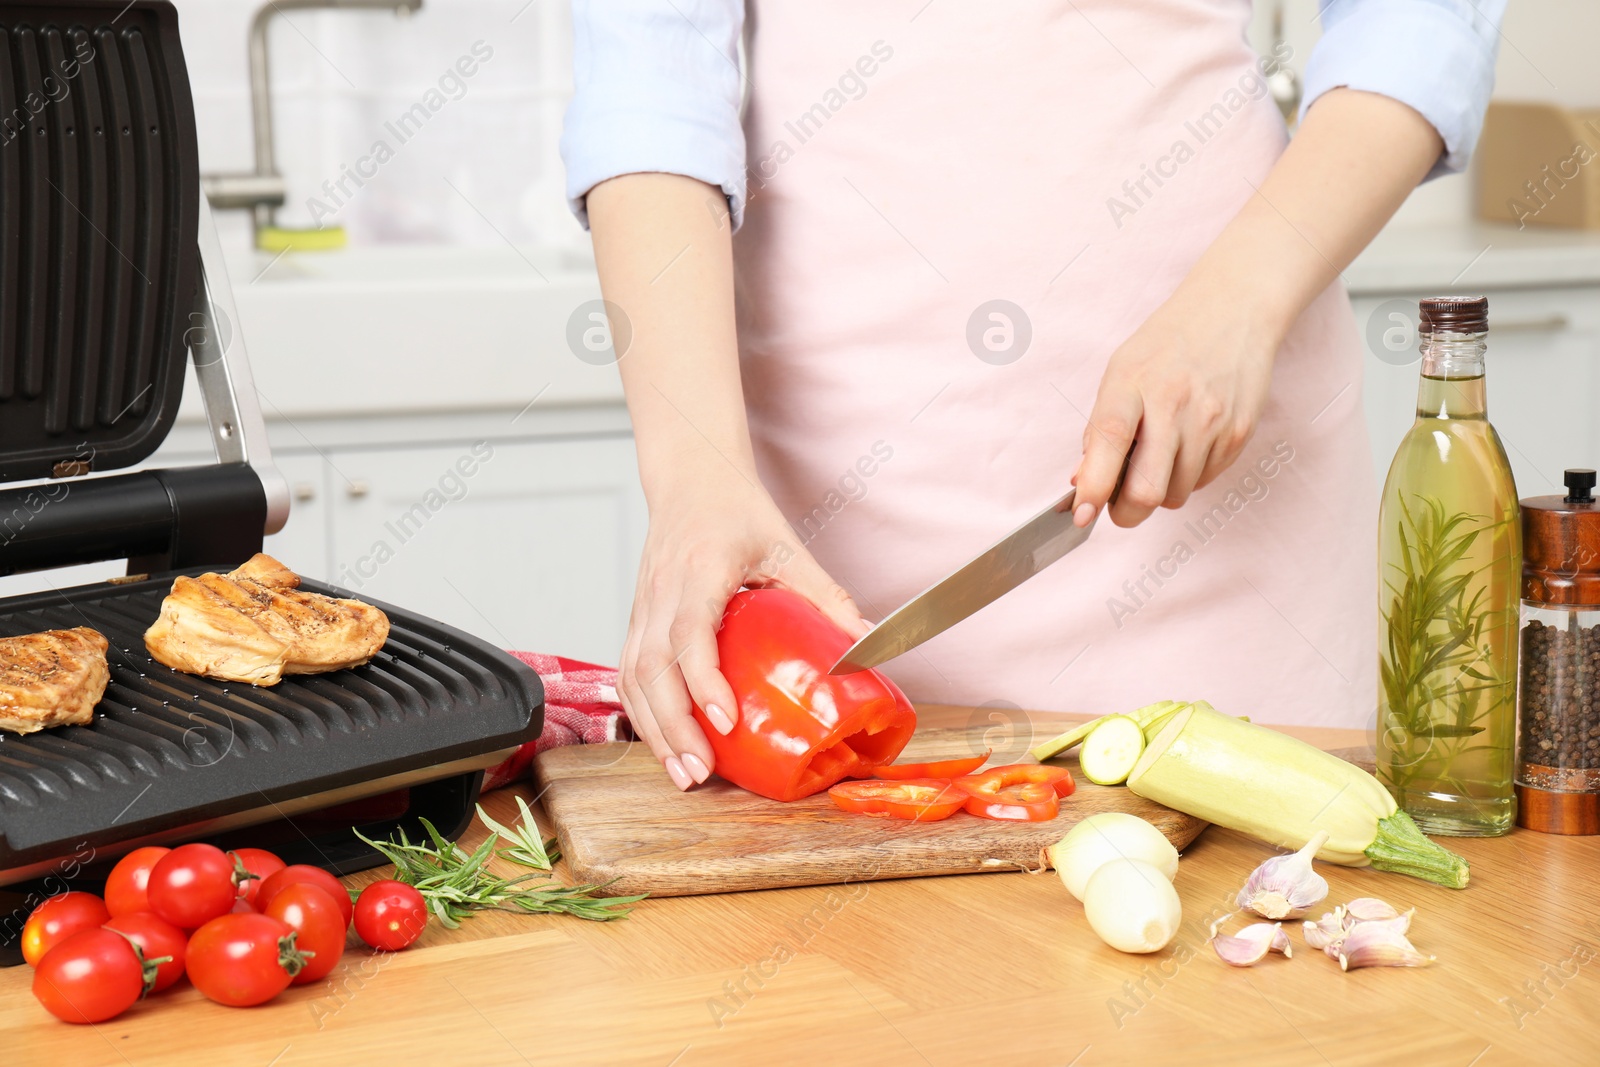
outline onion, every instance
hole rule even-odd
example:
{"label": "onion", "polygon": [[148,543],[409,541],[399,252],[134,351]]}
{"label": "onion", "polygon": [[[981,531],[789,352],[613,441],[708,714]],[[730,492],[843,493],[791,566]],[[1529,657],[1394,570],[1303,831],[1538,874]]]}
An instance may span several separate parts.
{"label": "onion", "polygon": [[1148,821],[1127,813],[1109,812],[1092,816],[1078,823],[1061,841],[1047,849],[1049,859],[1067,889],[1076,899],[1083,900],[1086,886],[1093,874],[1108,861],[1119,859],[1141,860],[1159,871],[1169,883],[1178,871],[1179,854],[1170,842]]}
{"label": "onion", "polygon": [[1181,904],[1172,884],[1160,869],[1145,861],[1136,859],[1115,859],[1101,865],[1088,882],[1082,898],[1086,917],[1097,935],[1111,947],[1130,953],[1147,953],[1159,951],[1171,942],[1181,923]]}

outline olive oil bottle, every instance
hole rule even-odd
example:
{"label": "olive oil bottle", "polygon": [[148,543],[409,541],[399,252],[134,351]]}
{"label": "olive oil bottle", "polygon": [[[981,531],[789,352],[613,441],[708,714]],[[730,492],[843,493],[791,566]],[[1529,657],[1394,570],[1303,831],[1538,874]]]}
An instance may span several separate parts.
{"label": "olive oil bottle", "polygon": [[1434,298],[1421,302],[1421,367],[1416,420],[1394,456],[1381,499],[1379,542],[1379,702],[1376,737],[1378,775],[1401,806],[1425,832],[1444,835],[1491,836],[1506,833],[1514,823],[1513,760],[1521,548],[1518,498],[1505,450],[1487,418],[1485,380],[1486,298]]}

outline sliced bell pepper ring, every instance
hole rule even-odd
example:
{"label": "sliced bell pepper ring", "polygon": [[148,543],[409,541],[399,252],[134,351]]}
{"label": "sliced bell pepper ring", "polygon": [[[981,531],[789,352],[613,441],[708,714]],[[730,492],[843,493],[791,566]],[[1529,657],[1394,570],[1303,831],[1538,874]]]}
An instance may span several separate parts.
{"label": "sliced bell pepper ring", "polygon": [[1029,784],[1009,787],[992,796],[968,794],[964,809],[972,815],[995,820],[1036,822],[1053,820],[1059,812],[1059,799],[1049,786]]}
{"label": "sliced bell pepper ring", "polygon": [[876,778],[889,780],[932,779],[951,779],[966,775],[980,767],[989,757],[992,750],[987,750],[979,756],[920,763],[882,765],[875,768],[871,773]]}
{"label": "sliced bell pepper ring", "polygon": [[712,749],[717,775],[771,800],[789,801],[815,794],[852,775],[870,775],[877,766],[894,761],[916,727],[916,710],[894,684],[874,669],[833,677],[827,671],[853,643],[850,637],[801,596],[783,589],[742,590],[730,600],[717,636],[719,668],[739,701],[736,727],[726,736],[714,729],[697,706],[693,713]]}
{"label": "sliced bell pepper ring", "polygon": [[1017,821],[1047,821],[1059,813],[1059,798],[1070,795],[1076,787],[1068,769],[1033,765],[1010,765],[955,779],[952,783],[970,796],[965,809],[972,814],[991,819]]}
{"label": "sliced bell pepper ring", "polygon": [[843,810],[878,817],[886,817],[922,822],[943,820],[964,808],[970,798],[947,779],[926,778],[905,780],[864,780],[843,782],[833,785],[828,792],[834,803]]}
{"label": "sliced bell pepper ring", "polygon": [[1028,784],[1042,784],[1051,786],[1057,797],[1067,797],[1075,791],[1075,782],[1069,770],[1065,767],[1030,764],[1018,764],[992,768],[979,774],[969,774],[955,779],[956,784],[969,793],[991,793],[1006,787]]}

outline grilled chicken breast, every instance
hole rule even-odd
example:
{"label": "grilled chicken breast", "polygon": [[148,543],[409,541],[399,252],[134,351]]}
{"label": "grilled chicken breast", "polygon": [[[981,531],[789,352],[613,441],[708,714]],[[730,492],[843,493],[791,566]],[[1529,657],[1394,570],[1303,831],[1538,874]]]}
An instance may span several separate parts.
{"label": "grilled chicken breast", "polygon": [[0,639],[0,729],[26,734],[61,725],[85,725],[92,721],[94,708],[103,695],[110,676],[106,656],[109,642],[102,634],[85,626]]}
{"label": "grilled chicken breast", "polygon": [[381,649],[389,633],[389,620],[381,610],[356,600],[340,599],[298,590],[300,578],[273,557],[259,553],[227,576],[209,572],[197,578],[179,576],[164,601],[157,622],[145,633],[145,645],[156,660],[173,669],[212,678],[268,686],[277,684],[285,674],[319,673],[363,665]]}

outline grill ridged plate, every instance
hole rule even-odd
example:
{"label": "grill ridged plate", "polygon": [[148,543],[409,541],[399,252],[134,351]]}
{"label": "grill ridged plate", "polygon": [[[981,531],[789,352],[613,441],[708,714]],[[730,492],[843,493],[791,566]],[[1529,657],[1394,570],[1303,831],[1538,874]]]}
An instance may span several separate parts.
{"label": "grill ridged plate", "polygon": [[[290,676],[273,688],[218,682],[171,670],[150,658],[142,638],[173,582],[171,573],[128,584],[101,583],[0,601],[0,637],[77,626],[93,626],[109,639],[110,682],[92,724],[0,738],[0,872],[168,830],[507,748],[536,738],[542,726],[543,692],[537,674],[513,657],[469,634],[370,599],[388,614],[392,630],[383,651],[364,667],[318,675]],[[352,594],[306,580],[301,588],[336,595]]]}
{"label": "grill ridged plate", "polygon": [[173,6],[151,0],[64,0],[55,4],[0,4],[0,482],[48,476],[62,462],[103,470],[130,466],[152,453],[169,431],[179,406],[198,274],[199,173],[193,108]]}

